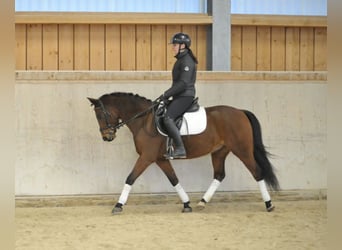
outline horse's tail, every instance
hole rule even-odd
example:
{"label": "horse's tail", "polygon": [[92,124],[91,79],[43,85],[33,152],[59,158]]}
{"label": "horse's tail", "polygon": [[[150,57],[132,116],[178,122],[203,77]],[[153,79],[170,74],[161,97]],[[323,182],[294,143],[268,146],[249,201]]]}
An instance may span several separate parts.
{"label": "horse's tail", "polygon": [[279,183],[274,171],[273,167],[269,160],[267,156],[271,155],[266,150],[264,144],[263,146],[261,127],[259,122],[255,115],[251,112],[246,110],[242,111],[245,113],[249,120],[251,124],[253,132],[254,150],[254,156],[256,161],[258,165],[262,171],[262,175],[267,184],[271,189],[275,190],[279,190]]}

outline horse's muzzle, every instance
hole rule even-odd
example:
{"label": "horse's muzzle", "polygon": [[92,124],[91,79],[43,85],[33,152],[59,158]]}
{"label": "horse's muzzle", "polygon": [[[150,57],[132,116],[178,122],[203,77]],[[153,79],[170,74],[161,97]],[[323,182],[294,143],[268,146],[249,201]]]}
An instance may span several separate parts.
{"label": "horse's muzzle", "polygon": [[103,136],[102,138],[104,141],[108,141],[109,142],[114,140],[115,136],[116,135],[105,135],[107,136]]}
{"label": "horse's muzzle", "polygon": [[108,141],[109,142],[114,140],[116,136],[116,130],[111,128],[106,128],[108,129],[102,129],[100,130],[102,137],[102,138],[104,141]]}

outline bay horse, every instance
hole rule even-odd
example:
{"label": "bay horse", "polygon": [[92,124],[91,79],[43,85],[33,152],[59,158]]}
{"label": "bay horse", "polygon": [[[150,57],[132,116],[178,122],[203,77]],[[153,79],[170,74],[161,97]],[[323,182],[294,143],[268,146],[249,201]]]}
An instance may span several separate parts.
{"label": "bay horse", "polygon": [[[267,187],[274,190],[279,190],[279,183],[269,159],[262,140],[261,127],[257,118],[251,111],[237,109],[233,107],[221,105],[217,106],[205,107],[207,119],[207,126],[201,134],[182,136],[187,154],[187,160],[211,153],[214,179],[198,205],[200,208],[204,208],[206,203],[210,201],[225,176],[225,160],[230,151],[239,158],[247,168],[257,182],[268,213],[274,209]],[[132,186],[136,180],[152,163],[156,163],[164,173],[177,192],[183,204],[183,212],[191,212],[190,200],[187,194],[180,184],[177,176],[169,160],[164,158],[166,147],[166,137],[158,133],[154,120],[154,111],[158,101],[152,101],[136,94],[119,92],[105,94],[97,99],[87,97],[94,109],[103,141],[112,141],[116,136],[117,129],[126,125],[133,135],[136,152],[140,155],[127,178],[118,201],[112,210],[112,214],[123,212],[123,206],[127,200]]]}

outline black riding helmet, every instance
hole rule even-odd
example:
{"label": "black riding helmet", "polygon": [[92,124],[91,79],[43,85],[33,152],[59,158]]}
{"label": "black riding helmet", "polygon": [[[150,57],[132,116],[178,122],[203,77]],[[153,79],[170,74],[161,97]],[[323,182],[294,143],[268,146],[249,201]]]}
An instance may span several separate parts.
{"label": "black riding helmet", "polygon": [[191,44],[191,40],[189,36],[190,35],[188,35],[184,33],[176,33],[172,38],[170,42],[172,44],[185,44],[186,48],[189,48]]}

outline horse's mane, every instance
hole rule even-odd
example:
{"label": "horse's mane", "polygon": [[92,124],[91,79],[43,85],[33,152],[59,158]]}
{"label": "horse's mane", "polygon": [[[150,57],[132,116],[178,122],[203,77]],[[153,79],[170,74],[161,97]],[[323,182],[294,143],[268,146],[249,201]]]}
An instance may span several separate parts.
{"label": "horse's mane", "polygon": [[115,92],[111,93],[102,95],[99,99],[101,99],[109,97],[126,97],[134,99],[138,99],[143,101],[152,102],[151,100],[137,94],[130,93],[124,92]]}

